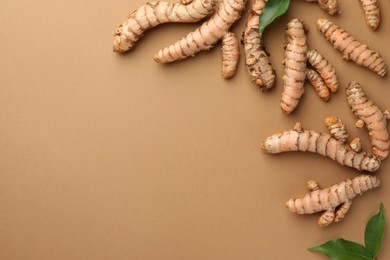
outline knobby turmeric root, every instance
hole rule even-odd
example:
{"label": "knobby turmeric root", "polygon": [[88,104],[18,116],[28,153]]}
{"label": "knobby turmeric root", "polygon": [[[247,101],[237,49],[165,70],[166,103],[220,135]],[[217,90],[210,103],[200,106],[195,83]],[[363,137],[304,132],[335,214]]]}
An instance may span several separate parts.
{"label": "knobby turmeric root", "polygon": [[360,0],[365,16],[366,22],[369,26],[372,29],[376,31],[379,26],[381,17],[379,5],[378,0]]}
{"label": "knobby turmeric root", "polygon": [[286,30],[287,39],[288,39],[285,49],[285,58],[283,62],[284,66],[285,66],[283,78],[284,84],[284,89],[281,101],[281,109],[286,114],[293,112],[296,108],[301,98],[305,91],[304,86],[306,76],[307,54],[308,49],[307,45],[306,32],[308,29],[307,25],[299,19],[294,19],[288,23]]}
{"label": "knobby turmeric root", "polygon": [[389,138],[387,127],[387,116],[376,106],[372,100],[368,99],[361,87],[359,83],[352,81],[348,86],[346,90],[347,99],[348,103],[351,108],[353,112],[358,118],[364,122],[368,131],[371,142],[373,155],[374,154],[382,160],[388,156],[390,143]]}
{"label": "knobby turmeric root", "polygon": [[354,168],[360,171],[365,171],[374,172],[378,170],[381,163],[380,159],[375,156],[371,156],[364,152],[356,152],[352,150],[350,146],[344,142],[337,139],[328,134],[311,131],[303,129],[301,124],[298,122],[292,130],[277,133],[269,137],[262,143],[261,148],[264,152],[275,154],[294,151],[309,152],[316,153],[327,157],[342,165]]}
{"label": "knobby turmeric root", "polygon": [[116,31],[113,46],[113,51],[122,53],[132,49],[137,41],[141,38],[144,32],[161,24],[166,23],[194,23],[200,21],[213,13],[216,7],[216,0],[182,0],[182,3],[174,3],[162,1],[149,2],[139,8],[131,14],[129,16],[120,26]]}
{"label": "knobby turmeric root", "polygon": [[344,143],[345,143],[348,137],[348,133],[346,127],[346,125],[338,118],[334,116],[329,116],[325,118],[325,124],[330,134],[336,139]]}
{"label": "knobby turmeric root", "polygon": [[246,57],[245,62],[252,82],[258,86],[262,91],[266,91],[270,89],[275,85],[276,77],[274,70],[271,65],[270,61],[266,52],[265,51],[260,33],[259,32],[259,18],[264,9],[265,5],[268,0],[253,0],[252,5],[252,9],[249,15],[245,31],[243,35],[245,52]]}
{"label": "knobby turmeric root", "polygon": [[387,66],[385,62],[379,53],[369,49],[367,45],[361,43],[356,40],[349,34],[344,30],[339,27],[332,22],[325,19],[317,19],[317,27],[323,34],[329,42],[333,44],[335,49],[339,50],[343,55],[343,59],[347,60],[351,60],[359,65],[367,68],[381,76],[385,76],[387,72]]}
{"label": "knobby turmeric root", "polygon": [[320,6],[320,7],[331,15],[335,15],[338,11],[338,5],[337,0],[305,0],[308,2],[317,2]]}
{"label": "knobby turmeric root", "polygon": [[326,102],[329,101],[330,97],[330,92],[326,85],[324,81],[321,77],[316,71],[309,69],[306,71],[307,78],[316,91],[319,97]]}
{"label": "knobby turmeric root", "polygon": [[339,82],[337,77],[335,68],[333,67],[331,63],[322,56],[318,51],[314,50],[309,50],[307,55],[308,59],[308,61],[318,72],[320,74],[326,85],[332,92],[336,92],[339,87]]}
{"label": "knobby turmeric root", "polygon": [[240,49],[239,42],[237,38],[233,33],[229,32],[230,33],[225,34],[222,39],[222,68],[221,73],[223,77],[223,78],[228,79],[234,76],[237,70],[238,65],[240,56]]}
{"label": "knobby turmeric root", "polygon": [[209,20],[204,23],[197,29],[170,46],[162,49],[154,56],[154,60],[159,63],[168,63],[194,56],[201,51],[209,50],[215,46],[229,30],[232,25],[239,19],[244,8],[247,0],[223,0],[219,6],[217,11]]}
{"label": "knobby turmeric root", "polygon": [[308,181],[308,186],[309,192],[303,198],[297,199],[292,199],[286,202],[286,206],[292,213],[303,214],[312,214],[320,212],[324,212],[320,217],[318,221],[319,226],[324,227],[328,226],[333,222],[339,222],[343,220],[348,212],[352,204],[352,201],[355,197],[380,186],[380,180],[375,176],[364,175],[346,180],[338,184],[333,185],[329,188],[321,190],[317,182],[313,181]]}

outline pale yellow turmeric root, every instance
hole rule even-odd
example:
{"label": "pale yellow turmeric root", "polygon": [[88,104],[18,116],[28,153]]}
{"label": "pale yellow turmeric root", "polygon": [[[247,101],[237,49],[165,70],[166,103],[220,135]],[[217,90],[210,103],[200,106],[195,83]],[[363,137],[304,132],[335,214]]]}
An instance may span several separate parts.
{"label": "pale yellow turmeric root", "polygon": [[368,131],[371,142],[373,154],[382,160],[388,156],[390,143],[389,138],[387,127],[387,123],[388,117],[376,106],[372,100],[368,99],[363,90],[358,82],[352,81],[348,86],[346,90],[347,100],[353,112],[358,118],[364,122]]}
{"label": "pale yellow turmeric root", "polygon": [[132,13],[129,16],[120,26],[116,31],[113,46],[113,50],[116,52],[123,53],[133,48],[138,40],[142,37],[145,31],[164,23],[194,23],[200,21],[213,13],[216,7],[216,0],[182,0],[181,3],[174,3],[162,1],[149,2],[142,6]]}
{"label": "pale yellow turmeric root", "polygon": [[316,70],[321,76],[323,80],[324,80],[326,85],[331,91],[331,92],[335,92],[338,90],[339,86],[339,82],[337,76],[336,71],[332,64],[326,59],[316,50],[309,50],[307,55],[308,59],[308,61]]}
{"label": "pale yellow turmeric root", "polygon": [[379,27],[381,18],[380,10],[379,5],[379,1],[377,0],[360,0],[365,16],[366,22],[369,26],[371,29],[375,30]]}
{"label": "pale yellow turmeric root", "polygon": [[318,184],[314,181],[309,181],[308,184],[309,192],[303,198],[297,199],[292,199],[286,202],[286,206],[292,213],[303,214],[312,214],[321,212],[325,212],[320,217],[318,221],[319,226],[324,227],[328,226],[334,222],[339,222],[343,220],[348,212],[352,204],[352,201],[355,197],[380,186],[380,181],[376,176],[363,175],[350,179],[346,180],[338,184],[333,185],[329,188],[321,190]]}
{"label": "pale yellow turmeric root", "polygon": [[240,49],[239,42],[237,38],[234,34],[234,33],[229,32],[223,36],[222,41],[222,68],[221,73],[223,78],[228,79],[234,76],[236,73],[238,66],[240,55]]}
{"label": "pale yellow turmeric root", "polygon": [[381,161],[378,157],[369,155],[364,152],[356,152],[351,149],[350,145],[335,138],[328,134],[307,130],[303,129],[301,124],[298,122],[292,130],[277,133],[265,139],[260,148],[265,152],[273,154],[296,151],[316,153],[327,157],[342,165],[356,169],[360,171],[364,171],[375,172],[380,168]]}
{"label": "pale yellow turmeric root", "polygon": [[162,49],[154,56],[154,60],[159,63],[168,63],[184,59],[190,57],[194,57],[198,52],[209,50],[215,46],[229,30],[232,25],[241,17],[241,14],[245,7],[246,0],[222,0],[216,12],[209,20],[204,23],[197,29],[170,46]]}
{"label": "pale yellow turmeric root", "polygon": [[352,61],[359,65],[367,68],[376,73],[380,76],[385,76],[387,72],[387,66],[385,62],[379,53],[369,49],[367,45],[361,43],[356,40],[349,34],[344,30],[339,27],[332,22],[326,19],[317,19],[317,26],[318,28],[329,42],[333,44],[334,48],[340,51],[343,55],[343,59]]}
{"label": "pale yellow turmeric root", "polygon": [[287,40],[288,40],[285,49],[285,58],[283,62],[284,66],[285,66],[283,78],[284,84],[284,90],[282,94],[281,107],[283,113],[288,114],[295,110],[301,98],[305,91],[304,86],[306,75],[307,51],[308,51],[306,33],[308,29],[307,25],[299,19],[294,19],[288,23],[286,30]]}
{"label": "pale yellow turmeric root", "polygon": [[263,91],[267,91],[272,88],[275,84],[276,78],[275,72],[271,65],[270,61],[264,47],[263,43],[262,38],[259,31],[259,18],[264,9],[265,5],[268,0],[252,0],[252,9],[249,15],[245,31],[243,35],[244,43],[245,55],[245,60],[246,66],[252,82],[256,85]]}

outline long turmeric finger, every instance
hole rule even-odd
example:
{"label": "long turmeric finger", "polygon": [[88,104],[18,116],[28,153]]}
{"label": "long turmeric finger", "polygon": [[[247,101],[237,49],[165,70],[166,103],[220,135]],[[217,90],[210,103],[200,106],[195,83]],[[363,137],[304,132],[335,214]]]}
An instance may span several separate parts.
{"label": "long turmeric finger", "polygon": [[319,97],[326,102],[329,101],[330,97],[330,92],[325,83],[319,74],[313,70],[308,69],[306,73],[307,74],[307,78],[316,91]]}
{"label": "long turmeric finger", "polygon": [[265,51],[260,33],[259,32],[259,18],[264,9],[265,5],[268,0],[253,0],[252,5],[252,9],[249,15],[246,27],[244,34],[244,45],[246,57],[245,60],[246,66],[252,82],[258,86],[262,91],[266,91],[270,89],[275,85],[276,77],[275,72],[271,65],[270,61],[266,52]]}
{"label": "long turmeric finger", "polygon": [[370,141],[371,139],[372,150],[373,154],[377,156],[383,160],[388,156],[390,143],[389,138],[387,127],[387,118],[382,112],[374,103],[372,100],[368,99],[361,87],[359,83],[352,81],[348,86],[346,90],[347,100],[353,112],[359,119],[363,120],[369,133]]}
{"label": "long turmeric finger", "polygon": [[283,78],[284,84],[284,89],[281,102],[281,108],[284,113],[289,114],[295,110],[304,92],[304,86],[306,75],[307,51],[308,51],[306,35],[305,33],[308,28],[307,25],[298,19],[294,19],[290,22],[289,22],[286,29],[287,41],[285,52],[284,66],[285,66]]}
{"label": "long turmeric finger", "polygon": [[381,163],[380,159],[375,156],[371,156],[363,152],[358,153],[352,150],[349,145],[332,137],[331,135],[303,129],[300,123],[297,123],[293,130],[277,133],[265,139],[265,140],[262,144],[261,149],[265,152],[273,154],[296,151],[316,153],[327,157],[342,165],[354,168],[360,171],[365,171],[374,172],[379,169]]}
{"label": "long turmeric finger", "polygon": [[337,77],[335,68],[330,63],[330,62],[323,57],[318,51],[314,50],[309,50],[307,55],[308,59],[308,61],[318,72],[321,76],[325,82],[327,86],[332,92],[336,92],[339,87],[339,82]]}
{"label": "long turmeric finger", "polygon": [[217,11],[209,20],[204,23],[197,29],[170,46],[162,49],[154,56],[154,60],[159,63],[168,63],[194,56],[201,51],[209,50],[215,46],[229,30],[232,25],[239,19],[244,8],[247,0],[223,0],[220,5]]}
{"label": "long turmeric finger", "polygon": [[319,219],[318,224],[323,227],[327,226],[333,222],[338,222],[342,221],[352,205],[352,201],[355,197],[380,186],[380,181],[376,176],[362,175],[352,179],[348,179],[338,184],[333,185],[329,188],[323,189],[310,190],[303,198],[295,199],[291,199],[284,204],[292,213],[303,214],[312,214],[326,211]]}
{"label": "long turmeric finger", "polygon": [[305,0],[308,2],[317,2],[320,6],[320,7],[331,15],[333,15],[337,13],[338,11],[338,5],[337,0]]}
{"label": "long turmeric finger", "polygon": [[113,51],[122,53],[132,49],[137,41],[141,38],[145,31],[164,23],[192,23],[200,21],[215,11],[216,4],[216,0],[197,0],[189,1],[183,0],[182,3],[174,3],[162,1],[153,2],[149,2],[142,6],[132,13],[129,16],[120,26],[116,31],[113,46]]}
{"label": "long turmeric finger", "polygon": [[339,27],[332,22],[325,19],[317,19],[317,28],[321,31],[328,41],[334,45],[335,49],[339,50],[343,55],[343,59],[347,60],[351,60],[359,65],[367,68],[381,76],[385,76],[387,72],[387,66],[385,62],[379,53],[369,49],[367,45],[361,43],[356,40],[349,34],[344,30]]}
{"label": "long turmeric finger", "polygon": [[228,32],[230,33],[225,34],[222,39],[222,68],[221,73],[223,77],[223,78],[228,79],[234,76],[237,70],[238,65],[240,56],[240,49],[239,42],[237,38],[234,34],[235,33]]}
{"label": "long turmeric finger", "polygon": [[379,5],[378,0],[360,0],[365,16],[366,22],[369,26],[371,29],[376,30],[379,26],[381,17]]}

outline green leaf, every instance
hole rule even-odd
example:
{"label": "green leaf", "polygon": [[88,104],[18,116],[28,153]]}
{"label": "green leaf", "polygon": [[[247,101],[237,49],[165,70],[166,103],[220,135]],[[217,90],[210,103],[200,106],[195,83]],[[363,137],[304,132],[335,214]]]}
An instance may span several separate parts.
{"label": "green leaf", "polygon": [[260,17],[259,29],[261,36],[264,31],[266,27],[274,21],[277,17],[281,16],[286,13],[288,9],[290,4],[290,0],[268,0]]}
{"label": "green leaf", "polygon": [[374,260],[374,256],[372,255],[370,251],[361,245],[354,242],[342,239],[336,239],[338,240],[333,240],[326,243],[322,245],[308,249],[312,251],[318,251],[329,257],[330,259],[335,260]]}
{"label": "green leaf", "polygon": [[368,221],[365,232],[365,245],[368,250],[376,257],[381,247],[382,241],[384,234],[386,224],[386,220],[384,216],[384,208],[383,204],[381,204],[379,214],[375,215]]}

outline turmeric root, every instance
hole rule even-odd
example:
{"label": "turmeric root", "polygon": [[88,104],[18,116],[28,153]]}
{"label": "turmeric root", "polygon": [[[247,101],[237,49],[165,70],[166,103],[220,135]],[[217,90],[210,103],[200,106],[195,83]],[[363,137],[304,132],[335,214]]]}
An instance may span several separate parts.
{"label": "turmeric root", "polygon": [[362,151],[362,144],[360,139],[358,138],[353,139],[350,143],[350,146],[353,151],[358,152],[358,153]]}
{"label": "turmeric root", "polygon": [[379,5],[378,0],[360,0],[365,16],[366,22],[369,26],[372,29],[376,31],[379,26],[381,17]]}
{"label": "turmeric root", "polygon": [[336,73],[335,68],[331,65],[329,61],[324,58],[318,51],[314,50],[309,50],[307,55],[308,59],[308,61],[318,72],[320,74],[326,85],[332,92],[336,92],[339,86],[339,82]]}
{"label": "turmeric root", "polygon": [[295,151],[310,152],[319,154],[327,157],[335,161],[340,164],[362,171],[374,172],[379,169],[381,162],[376,156],[371,156],[364,152],[357,153],[351,149],[349,145],[335,138],[328,134],[311,131],[303,129],[301,124],[298,122],[292,130],[277,133],[267,138],[262,144],[261,149],[265,152],[273,154]]}
{"label": "turmeric root", "polygon": [[329,225],[333,222],[339,222],[343,220],[348,212],[352,204],[352,201],[355,197],[380,186],[380,181],[376,176],[363,175],[350,179],[346,180],[338,184],[333,185],[329,188],[321,190],[318,184],[314,181],[309,181],[308,184],[309,192],[303,198],[297,199],[292,199],[286,202],[286,206],[292,213],[303,214],[312,214],[321,212],[325,212],[319,218],[318,223],[321,227],[325,227]]}
{"label": "turmeric root", "polygon": [[217,11],[209,20],[204,23],[197,29],[170,46],[162,49],[154,56],[154,60],[159,63],[168,63],[194,56],[201,51],[209,50],[215,46],[229,30],[232,25],[240,18],[241,14],[245,7],[246,0],[223,0],[220,5]]}
{"label": "turmeric root", "polygon": [[216,4],[215,0],[182,0],[182,3],[174,3],[162,1],[153,2],[149,2],[139,8],[131,14],[129,16],[120,26],[116,31],[113,46],[113,50],[116,52],[123,53],[133,48],[135,44],[142,36],[144,32],[161,24],[166,23],[194,23],[199,21],[212,14],[215,10]]}
{"label": "turmeric root", "polygon": [[223,77],[223,78],[228,79],[234,76],[237,70],[239,60],[240,56],[240,49],[239,42],[235,35],[233,33],[229,32],[230,33],[225,34],[222,39],[222,68],[221,73]]}
{"label": "turmeric root", "polygon": [[352,81],[348,86],[346,90],[347,98],[348,103],[352,110],[355,115],[364,122],[368,131],[371,142],[373,154],[377,156],[382,160],[388,156],[390,143],[389,138],[387,127],[387,121],[388,119],[379,108],[375,105],[373,101],[369,100],[366,96],[359,83]]}
{"label": "turmeric root", "polygon": [[247,68],[249,74],[252,82],[258,86],[262,91],[266,91],[270,89],[275,85],[276,77],[274,70],[271,65],[270,61],[267,54],[264,49],[263,42],[261,36],[259,32],[259,18],[264,9],[265,5],[268,0],[253,0],[252,5],[252,9],[249,15],[245,31],[243,36],[245,52],[246,56],[245,61]]}
{"label": "turmeric root", "polygon": [[366,67],[367,68],[381,76],[385,76],[387,72],[387,66],[380,54],[374,51],[369,49],[367,45],[361,43],[356,40],[349,34],[344,30],[339,27],[332,22],[325,19],[317,19],[317,27],[323,34],[329,42],[333,44],[335,49],[339,50],[343,55],[343,59],[347,60],[351,60],[360,66]]}
{"label": "turmeric root", "polygon": [[321,8],[327,12],[331,15],[335,15],[338,11],[338,5],[337,0],[305,0],[308,2],[317,2]]}
{"label": "turmeric root", "polygon": [[330,97],[330,92],[325,83],[321,77],[317,72],[310,69],[308,69],[306,73],[307,77],[307,78],[316,91],[320,98],[326,102],[329,101]]}
{"label": "turmeric root", "polygon": [[345,143],[348,137],[348,133],[346,127],[346,125],[338,118],[334,116],[329,116],[325,118],[325,124],[331,136],[340,141],[344,143]]}
{"label": "turmeric root", "polygon": [[289,114],[295,110],[304,92],[304,86],[306,75],[307,51],[308,51],[306,35],[305,33],[308,29],[307,25],[299,19],[294,19],[289,22],[286,29],[286,33],[288,41],[285,50],[285,58],[283,62],[285,67],[283,79],[284,83],[284,89],[281,102],[281,108],[284,113]]}

